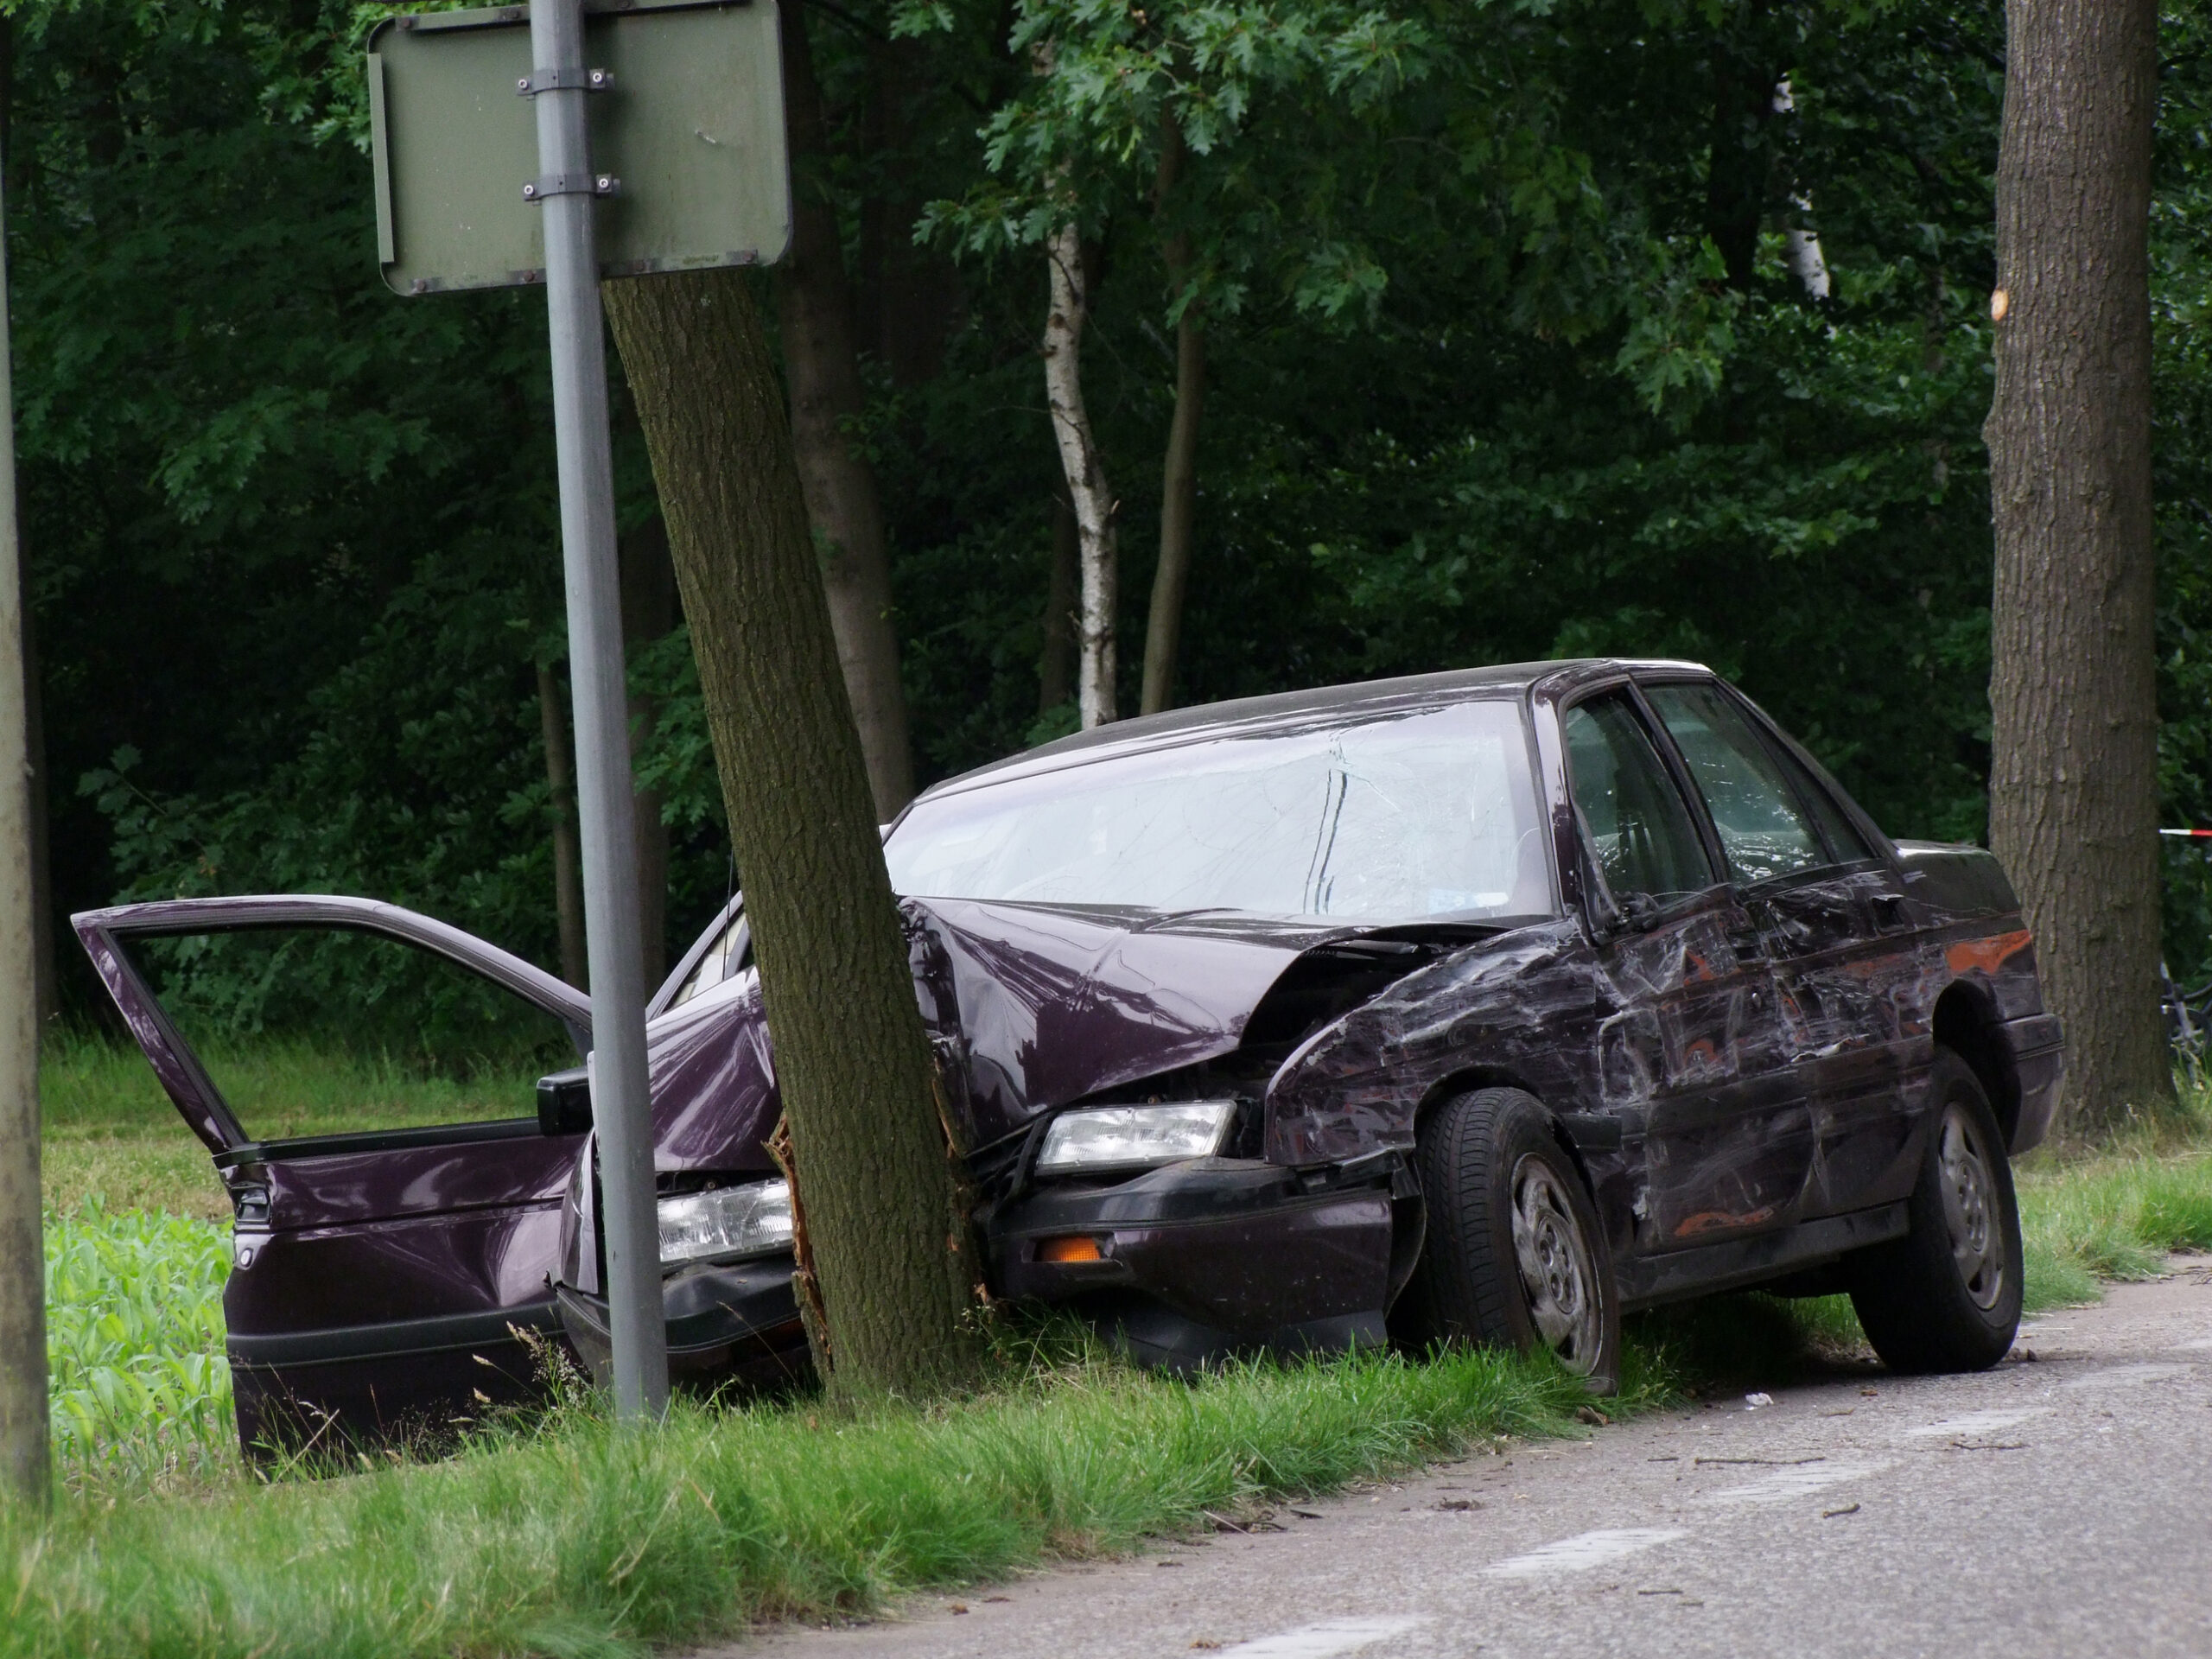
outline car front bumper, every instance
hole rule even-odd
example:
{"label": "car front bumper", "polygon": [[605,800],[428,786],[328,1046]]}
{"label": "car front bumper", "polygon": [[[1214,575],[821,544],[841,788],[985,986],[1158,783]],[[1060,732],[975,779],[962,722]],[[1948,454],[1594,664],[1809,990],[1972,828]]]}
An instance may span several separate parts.
{"label": "car front bumper", "polygon": [[[792,1288],[793,1260],[788,1252],[733,1264],[699,1263],[677,1268],[664,1276],[663,1295],[671,1381],[712,1388],[734,1382],[744,1388],[772,1389],[804,1377],[810,1365],[809,1351]],[[612,1349],[606,1298],[563,1284],[556,1288],[561,1323],[571,1344],[602,1386],[612,1376]]]}
{"label": "car front bumper", "polygon": [[[993,1284],[1004,1297],[1076,1305],[1089,1312],[1141,1362],[1184,1370],[1260,1347],[1282,1352],[1335,1350],[1384,1341],[1384,1313],[1411,1252],[1394,1253],[1393,1199],[1387,1173],[1355,1184],[1313,1187],[1301,1173],[1255,1160],[1207,1158],[1188,1160],[1119,1181],[1065,1182],[1033,1187],[999,1206],[985,1229]],[[1096,1249],[1096,1260],[1052,1259]]]}

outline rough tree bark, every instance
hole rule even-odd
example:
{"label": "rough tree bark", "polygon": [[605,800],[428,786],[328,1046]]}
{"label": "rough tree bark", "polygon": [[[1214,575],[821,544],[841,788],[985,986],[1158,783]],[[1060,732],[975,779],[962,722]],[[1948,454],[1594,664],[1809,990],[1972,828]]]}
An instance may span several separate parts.
{"label": "rough tree bark", "polygon": [[1116,511],[1082,390],[1079,343],[1087,318],[1090,281],[1078,228],[1071,219],[1047,242],[1051,301],[1043,345],[1048,406],[1077,528],[1081,576],[1077,629],[1077,700],[1081,728],[1089,729],[1117,718],[1116,702],[1118,567]]}
{"label": "rough tree bark", "polygon": [[22,596],[16,537],[16,480],[8,343],[4,264],[0,263],[0,1493],[30,1503],[43,1502],[50,1493],[47,1348],[44,1320],[38,1046],[33,911],[35,901],[30,813]]}
{"label": "rough tree bark", "polygon": [[[1171,707],[1194,529],[1197,489],[1196,456],[1205,385],[1205,338],[1199,308],[1185,302],[1176,328],[1177,383],[1173,417],[1163,461],[1161,514],[1158,562],[1152,589],[1141,694],[1141,713],[1153,714]],[[1179,126],[1172,117],[1162,115],[1162,151],[1154,192],[1155,213],[1162,211],[1179,176],[1186,149]],[[1179,231],[1163,239],[1162,254],[1170,290],[1180,299],[1189,281],[1192,247],[1188,232]]]}
{"label": "rough tree bark", "polygon": [[588,973],[581,880],[580,849],[569,743],[565,713],[566,699],[550,665],[539,664],[537,673],[543,742],[553,814],[551,847],[562,978],[579,989],[588,989]]}
{"label": "rough tree bark", "polygon": [[609,283],[605,303],[647,441],[696,655],[754,943],[830,1351],[816,1354],[835,1395],[926,1392],[958,1377],[972,1362],[964,1319],[977,1274],[898,911],[887,880],[867,774],[845,692],[772,359],[745,272],[717,270]]}
{"label": "rough tree bark", "polygon": [[1993,620],[1991,842],[2020,888],[2038,944],[2047,1001],[2067,1027],[2069,1124],[2090,1132],[2171,1098],[2172,1085],[2158,1003],[2159,916],[2147,227],[2157,79],[2158,0],[2007,0],[2007,77],[1997,185],[1996,385],[1987,425],[1996,547]]}
{"label": "rough tree bark", "polygon": [[[619,568],[626,655],[632,664],[643,648],[666,635],[675,624],[674,577],[664,524],[658,516],[619,539]],[[666,976],[666,900],[669,840],[659,791],[639,788],[633,795],[639,885],[639,922],[644,976],[649,995]],[[658,700],[632,690],[627,702],[633,757],[650,735],[660,713]]]}
{"label": "rough tree bark", "polygon": [[867,459],[854,448],[847,427],[864,411],[865,399],[854,338],[852,307],[836,215],[813,175],[827,157],[821,106],[799,0],[780,0],[787,137],[794,178],[791,247],[774,275],[781,340],[790,388],[791,434],[843,673],[866,762],[879,822],[887,822],[914,793],[909,732],[899,671],[886,535],[876,480]]}

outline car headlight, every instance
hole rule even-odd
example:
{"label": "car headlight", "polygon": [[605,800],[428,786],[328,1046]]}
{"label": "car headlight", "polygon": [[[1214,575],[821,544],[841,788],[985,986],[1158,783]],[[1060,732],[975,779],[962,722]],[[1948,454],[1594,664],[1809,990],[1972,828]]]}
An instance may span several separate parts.
{"label": "car headlight", "polygon": [[1046,1135],[1033,1168],[1039,1174],[1154,1166],[1212,1154],[1218,1147],[1236,1108],[1233,1099],[1101,1108],[1066,1112],[1053,1120]]}
{"label": "car headlight", "polygon": [[662,1198],[658,1205],[660,1260],[665,1266],[713,1256],[761,1254],[791,1246],[793,1235],[789,1185],[782,1179]]}

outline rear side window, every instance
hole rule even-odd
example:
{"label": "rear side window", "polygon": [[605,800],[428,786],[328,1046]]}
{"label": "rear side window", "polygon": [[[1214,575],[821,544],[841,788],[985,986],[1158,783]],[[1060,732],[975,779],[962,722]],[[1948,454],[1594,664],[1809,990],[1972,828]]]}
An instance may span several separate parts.
{"label": "rear side window", "polygon": [[1637,714],[1624,696],[1612,693],[1582,703],[1567,711],[1564,729],[1573,793],[1606,885],[1618,899],[1642,893],[1661,902],[1711,887],[1715,879],[1694,819]]}
{"label": "rear side window", "polygon": [[1819,867],[1830,861],[1819,836],[1777,757],[1752,729],[1745,716],[1710,685],[1648,686],[1645,694],[1688,763],[1713,820],[1733,880],[1746,885]]}

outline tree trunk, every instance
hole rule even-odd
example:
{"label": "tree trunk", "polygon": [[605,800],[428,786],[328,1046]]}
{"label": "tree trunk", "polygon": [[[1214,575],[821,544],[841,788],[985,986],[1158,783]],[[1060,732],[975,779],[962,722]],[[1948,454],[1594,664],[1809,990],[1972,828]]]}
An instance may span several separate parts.
{"label": "tree trunk", "polygon": [[821,192],[818,175],[827,160],[817,90],[799,0],[780,0],[788,143],[794,176],[791,248],[774,276],[781,337],[791,397],[791,432],[849,697],[860,737],[879,823],[887,822],[913,796],[913,778],[906,713],[900,679],[886,536],[877,484],[869,463],[855,448],[848,428],[864,413],[865,399],[854,341],[851,303],[836,213]]}
{"label": "tree trunk", "polygon": [[2157,73],[2157,0],[2007,0],[2007,69],[1997,188],[1996,386],[1987,426],[1996,548],[1993,618],[1991,842],[2020,888],[2038,944],[2046,1000],[2066,1026],[2070,1125],[2094,1131],[2172,1098],[2171,1075],[2160,1014],[2154,556],[2151,461],[2151,338],[2146,246]]}
{"label": "tree trunk", "polygon": [[1068,702],[1074,694],[1077,623],[1075,613],[1081,578],[1080,538],[1064,475],[1056,478],[1053,493],[1051,559],[1039,663],[1039,715],[1042,717]]}
{"label": "tree trunk", "polygon": [[552,813],[552,858],[561,973],[565,982],[580,989],[588,990],[588,956],[583,914],[577,819],[563,695],[550,666],[540,664],[537,671],[543,740]]}
{"label": "tree trunk", "polygon": [[839,1396],[928,1391],[959,1376],[972,1361],[963,1322],[978,1274],[896,904],[888,885],[867,772],[844,688],[773,364],[745,272],[723,270],[609,282],[606,306],[646,437],[695,652],[754,944],[827,1330],[828,1351],[817,1351],[827,1385]]}
{"label": "tree trunk", "polygon": [[[32,859],[22,595],[19,563],[12,421],[0,424],[0,1500],[41,1505],[51,1495],[48,1378],[43,1296],[41,1137]],[[0,414],[12,409],[3,259],[0,261]]]}
{"label": "tree trunk", "polygon": [[21,598],[31,841],[35,1012],[41,1036],[54,1027],[60,1014],[59,965],[56,945],[51,866],[48,764],[43,719],[42,671],[37,645],[37,633],[26,568]]}
{"label": "tree trunk", "polygon": [[[668,634],[675,621],[674,579],[664,524],[657,517],[620,538],[618,548],[626,658],[634,664],[641,649]],[[640,787],[633,796],[639,886],[639,923],[644,977],[650,995],[666,975],[666,899],[669,843],[660,791]],[[627,701],[633,761],[649,741],[659,713],[658,701],[632,690]]]}
{"label": "tree trunk", "polygon": [[[1141,696],[1141,713],[1152,715],[1171,707],[1192,549],[1197,493],[1196,457],[1205,383],[1205,340],[1198,306],[1184,293],[1189,280],[1192,251],[1188,233],[1179,232],[1165,239],[1162,253],[1171,292],[1182,308],[1177,321],[1177,378],[1174,407],[1163,462],[1161,514],[1158,562],[1152,589]],[[1162,156],[1155,186],[1155,212],[1162,211],[1179,176],[1185,149],[1179,128],[1171,117],[1162,116]]]}
{"label": "tree trunk", "polygon": [[1043,349],[1049,410],[1077,524],[1080,555],[1077,693],[1080,724],[1085,730],[1116,720],[1116,617],[1118,601],[1118,559],[1114,503],[1084,398],[1080,366],[1080,338],[1087,319],[1089,281],[1078,227],[1071,220],[1046,245],[1050,273],[1050,305]]}

